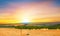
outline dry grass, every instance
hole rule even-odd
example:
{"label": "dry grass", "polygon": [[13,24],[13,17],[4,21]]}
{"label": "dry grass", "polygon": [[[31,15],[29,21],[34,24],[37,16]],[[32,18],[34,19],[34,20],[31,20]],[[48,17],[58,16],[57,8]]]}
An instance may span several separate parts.
{"label": "dry grass", "polygon": [[[48,30],[40,29],[42,30],[36,29],[38,30],[32,29],[34,30],[24,29],[20,29],[8,28],[0,28],[0,36],[60,36],[60,30]],[[30,35],[27,35],[28,34]]]}
{"label": "dry grass", "polygon": [[0,28],[0,36],[20,36],[20,30],[12,28]]}

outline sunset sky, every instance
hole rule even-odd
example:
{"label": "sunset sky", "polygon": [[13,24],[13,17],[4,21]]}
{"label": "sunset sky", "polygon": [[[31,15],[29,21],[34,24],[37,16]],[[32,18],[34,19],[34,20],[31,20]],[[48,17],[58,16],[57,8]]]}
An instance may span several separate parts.
{"label": "sunset sky", "polygon": [[56,0],[52,1],[54,0],[49,1],[51,0],[41,1],[43,0],[0,0],[0,23],[19,23],[32,22],[60,22],[60,9],[59,11],[60,7],[60,1]]}

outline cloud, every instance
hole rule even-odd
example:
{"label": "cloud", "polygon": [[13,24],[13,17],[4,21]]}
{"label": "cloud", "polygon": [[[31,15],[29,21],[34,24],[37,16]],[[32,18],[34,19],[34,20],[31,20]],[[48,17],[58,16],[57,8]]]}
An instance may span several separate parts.
{"label": "cloud", "polygon": [[[38,3],[34,2],[30,3],[26,3],[16,2],[18,3],[14,2],[11,2],[6,5],[5,8],[1,8],[0,10],[0,14],[1,12],[4,13],[11,13],[11,14],[17,11],[17,10],[20,11],[18,10],[23,11],[25,12],[23,13],[28,12],[29,12],[31,10],[31,13],[38,12],[33,15],[40,15],[38,14],[43,15],[48,15],[59,14],[60,13],[58,9],[59,9],[59,7],[55,7],[52,3],[53,2],[49,2],[45,1],[47,2],[42,2]],[[28,11],[28,10],[29,10],[29,11]]]}
{"label": "cloud", "polygon": [[48,1],[47,3],[47,1],[41,2],[19,2],[13,1],[15,2],[8,2],[8,4],[3,5],[5,4],[1,5],[0,6],[4,6],[1,8],[0,9],[0,19],[4,20],[3,19],[5,20],[3,21],[7,20],[11,20],[12,22],[13,19],[21,21],[20,20],[21,18],[28,17],[28,19],[34,19],[41,18],[52,17],[60,17],[59,14],[60,16],[60,13],[58,9],[59,9],[59,7],[54,5],[53,2]]}

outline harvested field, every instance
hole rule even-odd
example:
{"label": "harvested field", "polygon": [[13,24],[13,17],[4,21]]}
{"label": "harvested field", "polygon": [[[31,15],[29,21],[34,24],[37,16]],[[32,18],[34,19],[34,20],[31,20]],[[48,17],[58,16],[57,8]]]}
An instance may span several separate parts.
{"label": "harvested field", "polygon": [[0,28],[0,36],[20,36],[20,30],[12,28]]}
{"label": "harvested field", "polygon": [[47,30],[45,29],[46,30],[42,29],[30,29],[32,30],[26,29],[20,29],[8,28],[0,28],[0,36],[60,36],[60,30]]}

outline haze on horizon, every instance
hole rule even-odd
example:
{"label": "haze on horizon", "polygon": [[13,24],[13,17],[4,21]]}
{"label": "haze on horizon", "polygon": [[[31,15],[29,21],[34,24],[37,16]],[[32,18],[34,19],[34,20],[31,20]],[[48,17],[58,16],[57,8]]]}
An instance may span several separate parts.
{"label": "haze on horizon", "polygon": [[5,0],[7,1],[3,0],[0,0],[0,23],[19,23],[24,22],[22,23],[29,22],[60,22],[60,12],[59,8],[60,10],[60,5],[59,1],[51,1],[53,0],[49,1],[37,1],[39,0],[34,1],[30,0],[32,1],[28,0],[30,1],[26,0],[25,1],[23,0],[24,1],[17,0],[13,1],[15,0]]}

